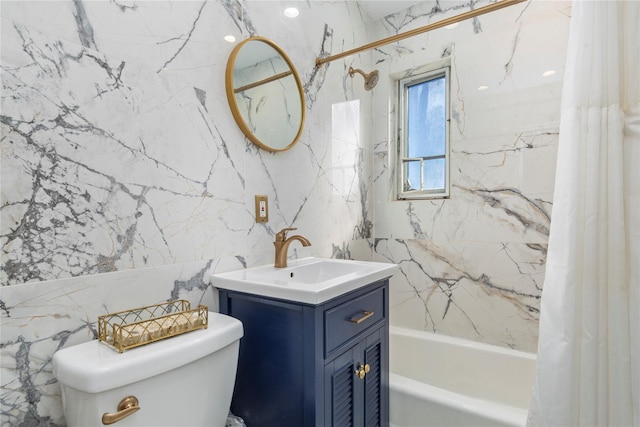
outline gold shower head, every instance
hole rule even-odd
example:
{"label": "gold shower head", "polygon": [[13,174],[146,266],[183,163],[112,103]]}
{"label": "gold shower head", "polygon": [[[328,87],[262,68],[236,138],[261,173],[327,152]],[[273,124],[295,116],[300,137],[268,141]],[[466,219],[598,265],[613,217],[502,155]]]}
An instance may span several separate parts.
{"label": "gold shower head", "polygon": [[349,69],[349,74],[353,79],[354,73],[358,73],[362,75],[365,80],[364,84],[365,90],[370,91],[375,87],[378,82],[379,78],[379,74],[378,70],[374,70],[367,74],[362,70],[351,67]]}

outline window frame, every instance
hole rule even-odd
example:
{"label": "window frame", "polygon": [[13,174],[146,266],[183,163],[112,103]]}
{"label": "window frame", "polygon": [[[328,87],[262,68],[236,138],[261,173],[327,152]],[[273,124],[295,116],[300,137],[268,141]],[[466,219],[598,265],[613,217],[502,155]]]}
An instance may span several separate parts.
{"label": "window frame", "polygon": [[[451,87],[450,77],[451,73],[451,64],[447,60],[446,64],[441,62],[424,72],[424,68],[418,73],[412,73],[397,80],[397,92],[396,102],[398,106],[398,134],[396,142],[396,200],[442,199],[450,197],[450,151]],[[415,161],[419,160],[423,161],[435,158],[440,158],[444,156],[434,156],[413,158],[406,156],[407,150],[408,107],[407,90],[411,86],[445,76],[445,146],[444,159],[445,167],[444,190],[427,190],[423,189],[404,191],[405,165],[411,160]]]}

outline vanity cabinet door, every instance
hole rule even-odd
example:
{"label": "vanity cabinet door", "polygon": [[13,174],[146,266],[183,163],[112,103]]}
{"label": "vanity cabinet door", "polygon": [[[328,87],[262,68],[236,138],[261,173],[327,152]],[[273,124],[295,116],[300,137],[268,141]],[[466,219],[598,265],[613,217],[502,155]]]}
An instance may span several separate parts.
{"label": "vanity cabinet door", "polygon": [[367,427],[382,427],[388,425],[388,392],[383,385],[389,380],[385,370],[388,363],[385,354],[385,328],[380,328],[362,340],[356,345],[328,363],[325,369],[325,419],[331,421],[326,425],[334,427],[362,426]]}
{"label": "vanity cabinet door", "polygon": [[336,427],[357,426],[362,424],[356,411],[356,407],[360,406],[358,400],[361,396],[359,380],[354,373],[359,348],[353,348],[334,359],[333,361],[327,364],[325,372],[325,420],[327,420],[327,426]]}

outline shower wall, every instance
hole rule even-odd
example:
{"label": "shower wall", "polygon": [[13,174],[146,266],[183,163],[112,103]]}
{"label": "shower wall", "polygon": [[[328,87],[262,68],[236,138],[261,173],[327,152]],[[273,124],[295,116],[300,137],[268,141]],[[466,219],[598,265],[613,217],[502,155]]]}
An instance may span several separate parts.
{"label": "shower wall", "polygon": [[[402,272],[393,278],[391,286],[391,324],[422,330],[427,330],[532,352],[536,352],[539,309],[552,205],[560,113],[560,100],[570,13],[570,1],[535,1],[522,3],[445,28],[376,49],[373,61],[384,77],[375,89],[374,120],[374,176],[375,260],[399,263]],[[396,80],[410,72],[417,72],[447,57],[451,61],[450,195],[448,199],[395,201],[392,177],[396,170],[393,155],[396,137]],[[470,10],[461,2],[447,1],[436,4],[424,3],[379,21],[375,31],[377,39],[403,32]]]}

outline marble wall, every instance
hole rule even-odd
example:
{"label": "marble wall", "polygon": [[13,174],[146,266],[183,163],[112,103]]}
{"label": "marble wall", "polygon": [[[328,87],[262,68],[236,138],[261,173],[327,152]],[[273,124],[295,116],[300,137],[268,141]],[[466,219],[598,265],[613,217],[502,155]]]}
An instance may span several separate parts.
{"label": "marble wall", "polygon": [[[316,69],[315,57],[367,42],[364,13],[352,2],[299,3],[300,16],[292,20],[281,15],[285,2],[220,0],[212,1],[72,1],[4,1],[0,2],[2,103],[1,108],[1,266],[0,313],[2,321],[1,425],[64,425],[59,387],[52,374],[51,358],[56,349],[95,338],[97,315],[179,298],[217,308],[216,294],[208,279],[211,273],[273,262],[275,232],[284,227],[297,227],[314,245],[306,249],[292,244],[291,255],[372,259],[372,148],[368,140],[371,126],[371,96],[360,100],[361,88],[353,88],[344,68],[352,64],[371,65],[370,52]],[[222,40],[229,33],[240,41],[254,34],[270,38],[284,49],[298,69],[305,88],[307,121],[300,142],[288,152],[274,154],[258,149],[242,135],[228,108],[224,87],[227,58],[235,45]],[[270,222],[261,225],[254,222],[254,194],[270,196]]]}
{"label": "marble wall", "polygon": [[[447,334],[532,352],[536,352],[539,308],[551,215],[560,114],[560,99],[570,16],[570,1],[535,1],[518,4],[499,11],[377,49],[374,55],[375,66],[384,77],[377,87],[374,107],[375,139],[374,195],[375,259],[399,264],[402,272],[394,278],[391,288],[391,322],[396,325]],[[451,62],[451,97],[450,150],[451,191],[449,199],[394,201],[393,185],[394,164],[392,143],[395,139],[395,80],[406,75],[447,59]],[[378,39],[409,30],[469,10],[463,2],[442,1],[435,5],[427,2],[379,21],[376,30]],[[548,70],[556,70],[554,75],[542,76]]]}

